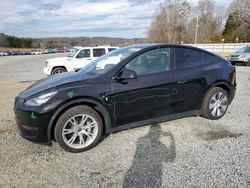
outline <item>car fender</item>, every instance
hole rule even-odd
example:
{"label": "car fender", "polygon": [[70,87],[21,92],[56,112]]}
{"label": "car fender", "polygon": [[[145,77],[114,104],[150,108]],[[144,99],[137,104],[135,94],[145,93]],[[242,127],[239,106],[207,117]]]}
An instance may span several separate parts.
{"label": "car fender", "polygon": [[[89,59],[89,58],[84,58],[79,59],[73,58],[70,63],[71,66],[69,67],[73,70],[70,71],[74,71],[82,68],[89,64],[91,61],[90,61],[86,60]],[[90,58],[91,60],[92,59],[93,62],[93,59],[91,56]],[[80,62],[80,67],[79,64],[79,60]]]}
{"label": "car fender", "polygon": [[104,121],[105,134],[106,133],[110,133],[111,127],[111,119],[108,112],[104,106],[98,102],[94,100],[90,99],[82,98],[84,99],[76,99],[69,102],[65,104],[58,109],[56,111],[53,115],[51,119],[50,120],[48,128],[47,133],[48,142],[51,143],[51,135],[52,129],[59,114],[64,111],[66,108],[75,104],[84,103],[89,103],[95,105],[94,109],[101,113],[103,117]]}
{"label": "car fender", "polygon": [[72,59],[68,58],[55,58],[46,60],[47,61],[49,65],[51,70],[53,70],[53,68],[58,67],[65,67],[68,72],[71,71],[72,67],[72,62],[71,64]]}
{"label": "car fender", "polygon": [[224,81],[220,80],[222,81],[218,81],[214,83],[213,83],[207,87],[206,92],[203,97],[202,104],[201,108],[203,105],[204,100],[206,96],[206,95],[210,89],[211,89],[218,86],[220,87],[222,86],[228,89],[230,97],[230,104],[234,96],[234,92],[233,91],[232,86],[230,86],[230,84],[226,81]]}

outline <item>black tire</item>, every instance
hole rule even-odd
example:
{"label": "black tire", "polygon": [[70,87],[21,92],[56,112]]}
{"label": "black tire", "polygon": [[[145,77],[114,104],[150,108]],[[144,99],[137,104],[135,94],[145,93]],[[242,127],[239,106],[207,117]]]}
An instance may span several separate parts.
{"label": "black tire", "polygon": [[[55,126],[54,135],[55,133],[55,139],[62,148],[67,151],[75,153],[85,151],[93,147],[99,143],[101,139],[103,131],[103,125],[102,120],[98,113],[94,110],[91,108],[87,106],[82,105],[80,106],[76,106],[71,108],[62,114],[58,120]],[[80,115],[86,115],[92,118],[96,121],[98,130],[94,139],[92,143],[88,145],[81,148],[70,147],[65,141],[67,139],[66,136],[63,136],[63,132],[65,125],[67,128],[67,122],[70,123],[69,120],[74,117]],[[81,144],[80,137],[78,134],[74,140],[72,144],[77,140],[76,138],[78,138],[78,143],[79,141]],[[86,140],[89,139],[88,136],[84,135],[86,138]],[[74,133],[69,133],[72,134],[77,134],[76,132],[72,132]],[[78,128],[74,129],[74,130],[79,129]],[[81,136],[82,136],[83,139],[83,133]],[[94,129],[95,128],[91,129],[94,130]],[[73,135],[73,136],[71,138],[75,136]],[[84,130],[85,131],[88,129]]]}
{"label": "black tire", "polygon": [[250,58],[246,64],[246,66],[250,66]]}
{"label": "black tire", "polygon": [[57,67],[52,70],[51,75],[54,75],[64,73],[68,71],[64,68],[62,67]]}
{"label": "black tire", "polygon": [[[216,120],[222,118],[225,114],[228,108],[229,102],[229,96],[227,91],[222,88],[218,87],[213,87],[215,88],[211,88],[207,93],[203,101],[202,108],[202,113],[201,113],[203,117],[213,120]],[[217,95],[219,98],[219,94],[222,93],[224,96],[223,100],[221,103],[215,103],[212,104]],[[214,105],[217,104],[219,105],[217,106],[213,108],[212,107],[210,107]],[[225,99],[226,99],[226,102],[224,102]],[[215,114],[215,115],[213,114],[214,112]],[[220,112],[217,111],[219,110]],[[209,105],[211,104],[211,106]],[[220,113],[222,114],[219,114]]]}

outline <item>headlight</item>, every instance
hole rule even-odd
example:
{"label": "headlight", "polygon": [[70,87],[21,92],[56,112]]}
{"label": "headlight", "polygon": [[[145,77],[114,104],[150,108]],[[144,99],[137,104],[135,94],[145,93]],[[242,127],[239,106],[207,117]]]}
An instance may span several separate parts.
{"label": "headlight", "polygon": [[46,68],[47,67],[49,66],[48,61],[45,62],[45,63]]}
{"label": "headlight", "polygon": [[240,58],[245,58],[247,56],[243,55],[240,55]]}
{"label": "headlight", "polygon": [[28,106],[39,106],[45,103],[49,100],[55,95],[56,95],[57,92],[49,92],[51,93],[47,93],[37,97],[29,99],[29,100],[25,102],[25,105]]}

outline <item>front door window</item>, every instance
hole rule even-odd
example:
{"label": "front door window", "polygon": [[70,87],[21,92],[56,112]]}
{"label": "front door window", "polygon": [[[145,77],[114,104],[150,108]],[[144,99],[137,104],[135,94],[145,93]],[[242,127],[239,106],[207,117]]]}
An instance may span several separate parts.
{"label": "front door window", "polygon": [[89,58],[90,56],[90,49],[83,49],[85,50],[81,50],[77,56],[77,58]]}
{"label": "front door window", "polygon": [[129,63],[127,64],[125,68],[128,69],[132,70],[136,72],[138,76],[143,75],[148,75],[158,73],[166,72],[170,70],[170,48],[161,48],[163,49],[158,49],[147,52],[140,55],[133,60]]}

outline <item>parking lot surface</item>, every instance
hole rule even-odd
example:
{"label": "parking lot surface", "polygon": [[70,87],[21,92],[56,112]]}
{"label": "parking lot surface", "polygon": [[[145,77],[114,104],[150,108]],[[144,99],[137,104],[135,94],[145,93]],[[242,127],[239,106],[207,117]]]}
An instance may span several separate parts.
{"label": "parking lot surface", "polygon": [[42,78],[46,76],[43,72],[43,68],[45,67],[45,60],[51,58],[58,57],[62,57],[67,55],[67,53],[60,53],[62,54],[57,54],[37,55],[32,55],[12,56],[4,56],[0,57],[0,82],[11,82],[15,81],[18,82],[35,81]]}
{"label": "parking lot surface", "polygon": [[46,76],[42,73],[45,59],[58,55],[51,55],[0,57],[0,183],[0,187],[109,187],[250,187],[250,67],[237,66],[237,91],[234,102],[229,106],[227,114],[221,119],[217,121],[213,121],[200,117],[191,117],[170,121],[155,125],[150,125],[124,131],[109,135],[98,146],[84,153],[73,154],[63,151],[55,142],[52,147],[30,143],[16,134],[13,107],[14,97],[34,81]]}

